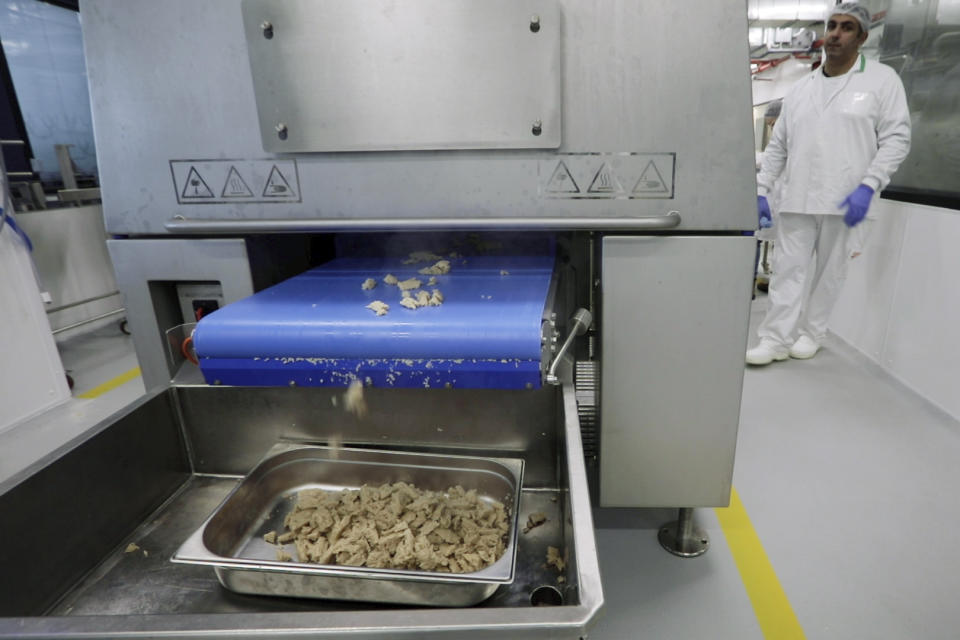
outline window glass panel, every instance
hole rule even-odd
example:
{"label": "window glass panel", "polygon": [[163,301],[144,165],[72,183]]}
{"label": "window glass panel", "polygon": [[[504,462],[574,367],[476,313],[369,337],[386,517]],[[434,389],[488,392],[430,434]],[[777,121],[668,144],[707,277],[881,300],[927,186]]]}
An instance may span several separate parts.
{"label": "window glass panel", "polygon": [[911,152],[893,178],[888,191],[911,199],[960,208],[960,0],[891,0],[879,52],[880,60],[898,71],[906,89],[913,127]]}
{"label": "window glass panel", "polygon": [[35,0],[0,0],[0,36],[27,132],[37,165],[36,169],[44,181],[60,180],[60,172],[54,144],[71,144],[70,153],[79,174],[96,175],[97,171],[90,106],[79,16],[76,12]]}

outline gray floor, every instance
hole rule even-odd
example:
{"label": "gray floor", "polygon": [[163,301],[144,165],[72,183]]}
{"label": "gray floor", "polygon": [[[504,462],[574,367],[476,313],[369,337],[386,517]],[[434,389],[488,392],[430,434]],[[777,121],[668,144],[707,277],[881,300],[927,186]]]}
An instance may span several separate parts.
{"label": "gray floor", "polygon": [[[960,425],[899,385],[843,343],[833,340],[811,361],[790,360],[746,371],[734,484],[807,638],[951,639],[960,637],[960,563],[952,544],[954,526],[960,522],[960,505],[949,497],[960,482]],[[655,532],[676,512],[657,510],[597,514],[598,542],[606,605],[590,639],[690,638],[751,640],[764,637],[714,509],[697,510],[697,523],[709,533],[711,549],[698,559],[676,559],[659,548]],[[63,361],[74,377],[78,394],[136,366],[129,338],[106,331],[63,345]],[[59,414],[83,423],[106,416],[144,391],[138,378],[92,400],[73,400]],[[754,303],[752,323],[757,323],[766,301],[762,296]]]}

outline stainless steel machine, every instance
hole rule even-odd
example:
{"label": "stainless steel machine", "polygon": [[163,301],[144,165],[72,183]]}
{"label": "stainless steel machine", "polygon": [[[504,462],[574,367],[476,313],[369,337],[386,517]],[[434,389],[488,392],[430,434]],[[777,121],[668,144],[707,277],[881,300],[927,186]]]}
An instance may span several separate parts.
{"label": "stainless steel machine", "polygon": [[[693,556],[706,544],[691,534],[690,509],[728,504],[736,442],[755,244],[754,182],[745,9],[740,2],[655,3],[635,0],[599,4],[585,0],[187,0],[87,0],[82,17],[109,246],[147,388],[147,397],[0,487],[0,561],[10,579],[0,589],[0,637],[53,637],[331,637],[584,638],[603,600],[591,519],[591,508],[675,507],[682,509],[675,551]],[[209,567],[170,563],[170,557],[277,442],[400,452],[523,460],[518,522],[542,512],[547,522],[517,535],[514,578],[477,606],[448,608],[242,595],[220,586]],[[378,382],[363,389],[369,411],[361,418],[336,406],[348,379],[315,384],[310,374],[257,386],[230,385],[189,363],[188,324],[303,274],[354,258],[366,246],[473,243],[476,254],[506,260],[512,242],[546,237],[552,268],[536,298],[537,321],[531,330],[478,331],[507,325],[515,308],[478,295],[475,316],[462,297],[448,296],[446,337],[465,352],[484,340],[487,362],[508,361],[498,346],[520,334],[539,346],[522,379],[499,370],[463,385],[454,366],[442,385],[396,388]],[[336,340],[365,344],[367,319],[342,325]],[[405,325],[389,315],[394,338],[425,327],[428,309]],[[464,359],[449,350],[423,354],[424,367]],[[325,359],[331,341],[318,340],[300,360]],[[545,563],[548,546],[561,551],[563,566]],[[20,553],[26,530],[39,553]]]}

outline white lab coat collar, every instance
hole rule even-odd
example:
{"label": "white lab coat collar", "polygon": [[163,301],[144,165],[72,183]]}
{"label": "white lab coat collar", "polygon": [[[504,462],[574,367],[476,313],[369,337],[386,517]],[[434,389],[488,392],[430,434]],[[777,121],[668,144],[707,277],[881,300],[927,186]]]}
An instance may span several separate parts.
{"label": "white lab coat collar", "polygon": [[[814,99],[814,107],[819,112],[823,112],[838,95],[845,90],[854,74],[863,72],[866,66],[866,59],[862,52],[859,56],[859,61],[852,66],[852,68],[842,75],[843,81],[839,83],[835,83],[835,86],[831,87],[832,93],[824,100]],[[821,81],[828,78],[823,73],[823,67],[819,67],[815,72],[821,74]]]}

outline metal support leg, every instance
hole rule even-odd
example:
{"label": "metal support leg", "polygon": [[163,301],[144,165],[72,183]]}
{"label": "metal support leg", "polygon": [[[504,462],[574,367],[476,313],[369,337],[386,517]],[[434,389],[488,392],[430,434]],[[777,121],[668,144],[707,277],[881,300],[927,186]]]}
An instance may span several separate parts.
{"label": "metal support leg", "polygon": [[675,555],[683,557],[697,557],[706,552],[709,547],[709,540],[705,532],[693,525],[693,508],[680,508],[678,520],[667,524],[660,528],[658,535],[659,542],[666,550]]}
{"label": "metal support leg", "polygon": [[55,144],[54,146],[58,161],[63,183],[65,189],[76,189],[77,185],[73,162],[69,151],[69,147],[74,145],[62,144]]}

